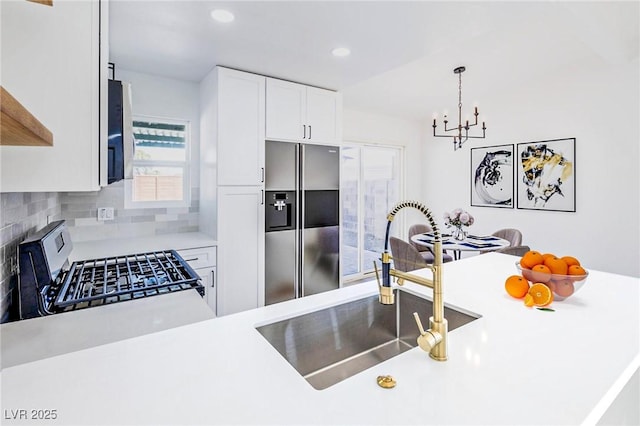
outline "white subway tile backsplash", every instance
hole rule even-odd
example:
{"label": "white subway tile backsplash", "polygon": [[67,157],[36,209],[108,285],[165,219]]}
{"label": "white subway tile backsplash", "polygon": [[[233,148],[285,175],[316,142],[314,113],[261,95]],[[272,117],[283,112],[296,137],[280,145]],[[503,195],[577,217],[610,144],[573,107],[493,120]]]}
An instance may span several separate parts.
{"label": "white subway tile backsplash", "polygon": [[64,212],[64,219],[68,221],[71,220],[79,218],[97,217],[97,210],[81,210],[79,211],[68,211]]}
{"label": "white subway tile backsplash", "polygon": [[101,225],[94,226],[77,227],[79,226],[68,227],[72,241],[77,242],[108,239],[113,237],[111,236],[113,233],[109,227]]}
{"label": "white subway tile backsplash", "polygon": [[74,226],[79,226],[77,227],[86,226],[94,226],[99,225],[102,223],[98,221],[96,217],[86,217],[84,218],[76,218],[75,221]]}
{"label": "white subway tile backsplash", "polygon": [[[140,215],[138,216],[126,216],[121,218],[123,219],[127,219],[129,222],[133,223],[148,222],[152,222],[156,219],[154,215]],[[124,220],[122,221],[125,222]]]}
{"label": "white subway tile backsplash", "polygon": [[155,216],[155,220],[159,222],[163,222],[176,221],[178,220],[178,215],[176,214],[158,214],[156,215]]}
{"label": "white subway tile backsplash", "polygon": [[[142,217],[145,218],[149,217],[147,216],[119,216],[116,211],[115,216],[113,221],[116,223],[129,223],[134,222],[134,219]],[[147,221],[146,219],[144,220],[140,220],[143,221]]]}
{"label": "white subway tile backsplash", "polygon": [[[192,201],[190,206],[178,208],[144,208],[124,209],[124,185],[121,181],[106,187],[97,192],[71,193],[62,193],[60,197],[62,206],[62,216],[74,221],[69,225],[72,238],[77,241],[85,241],[95,239],[118,238],[127,238],[133,236],[145,236],[166,233],[168,228],[173,232],[186,232],[180,230],[188,227],[191,232],[198,223],[199,213],[198,188],[192,188]],[[96,221],[97,207],[114,207],[114,221]]]}
{"label": "white subway tile backsplash", "polygon": [[164,229],[160,228],[156,230],[156,235],[167,234],[179,233],[188,232],[197,232],[199,228],[197,225],[195,226],[181,226],[166,228]]}
{"label": "white subway tile backsplash", "polygon": [[168,208],[166,209],[168,214],[175,214],[175,215],[188,213],[189,208],[187,207],[174,207],[172,208]]}
{"label": "white subway tile backsplash", "polygon": [[166,213],[166,209],[160,208],[151,208],[145,209],[141,208],[135,209],[123,209],[125,208],[116,210],[116,214],[120,216],[131,216],[150,215],[161,214]]}
{"label": "white subway tile backsplash", "polygon": [[12,238],[12,232],[13,224],[7,224],[9,225],[5,225],[0,228],[0,241],[4,242],[5,241],[10,241]]}
{"label": "white subway tile backsplash", "polygon": [[155,235],[155,231],[157,228],[157,224],[153,222],[140,222],[138,223],[129,223],[117,224],[115,231],[117,234],[129,237],[140,237],[144,236]]}

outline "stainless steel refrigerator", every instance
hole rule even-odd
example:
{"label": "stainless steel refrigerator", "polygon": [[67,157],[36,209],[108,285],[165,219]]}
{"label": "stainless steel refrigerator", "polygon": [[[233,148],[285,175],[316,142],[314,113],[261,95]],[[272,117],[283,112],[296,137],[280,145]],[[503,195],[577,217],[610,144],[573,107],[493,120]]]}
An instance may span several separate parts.
{"label": "stainless steel refrigerator", "polygon": [[340,286],[340,242],[339,213],[340,147],[266,141],[265,192],[266,200],[265,225],[265,301],[266,305],[335,289]]}

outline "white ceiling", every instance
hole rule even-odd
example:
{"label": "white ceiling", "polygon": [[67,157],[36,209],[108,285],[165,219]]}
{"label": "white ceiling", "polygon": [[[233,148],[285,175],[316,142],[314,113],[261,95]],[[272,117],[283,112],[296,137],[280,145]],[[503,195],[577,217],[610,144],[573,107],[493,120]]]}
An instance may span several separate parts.
{"label": "white ceiling", "polygon": [[[418,119],[427,118],[446,101],[453,108],[456,103],[458,81],[452,70],[460,64],[468,69],[463,75],[463,103],[482,103],[483,96],[496,87],[506,89],[564,66],[590,65],[600,60],[615,65],[638,59],[640,48],[640,3],[636,1],[617,2],[607,1],[576,2],[434,1],[192,1],[110,0],[110,59],[119,68],[199,82],[216,64],[341,91],[347,107]],[[208,15],[213,8],[226,8],[235,14],[236,20],[229,24],[217,24]],[[353,52],[348,58],[336,58],[329,53],[337,46],[347,46]]]}

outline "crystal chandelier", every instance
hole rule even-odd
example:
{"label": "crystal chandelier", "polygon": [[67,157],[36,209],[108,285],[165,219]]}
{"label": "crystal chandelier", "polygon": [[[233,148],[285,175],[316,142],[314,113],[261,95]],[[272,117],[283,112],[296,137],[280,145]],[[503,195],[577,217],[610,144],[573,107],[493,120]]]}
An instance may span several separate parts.
{"label": "crystal chandelier", "polygon": [[[473,124],[470,124],[468,119],[464,125],[462,122],[462,109],[461,90],[462,90],[461,75],[466,69],[463,65],[454,69],[454,73],[459,75],[459,91],[458,114],[458,123],[457,127],[448,128],[448,119],[446,113],[444,116],[444,132],[458,131],[453,136],[454,151],[462,147],[462,144],[470,138],[476,138],[481,139],[485,138],[485,133],[486,129],[485,122],[482,122],[482,136],[475,136],[469,135],[469,129],[474,126],[478,125],[478,117],[479,113],[476,105],[474,112],[475,119]],[[451,134],[436,134],[436,130],[437,126],[436,121],[434,117],[433,126],[433,133],[434,137],[451,137]]]}

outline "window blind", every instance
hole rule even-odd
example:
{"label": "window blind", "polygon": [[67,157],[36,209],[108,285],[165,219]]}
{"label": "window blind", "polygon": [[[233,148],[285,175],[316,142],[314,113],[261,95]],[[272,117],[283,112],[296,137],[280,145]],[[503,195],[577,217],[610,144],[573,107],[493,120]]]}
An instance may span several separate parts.
{"label": "window blind", "polygon": [[185,149],[185,125],[139,121],[133,121],[133,133],[136,147],[151,147],[174,148]]}

